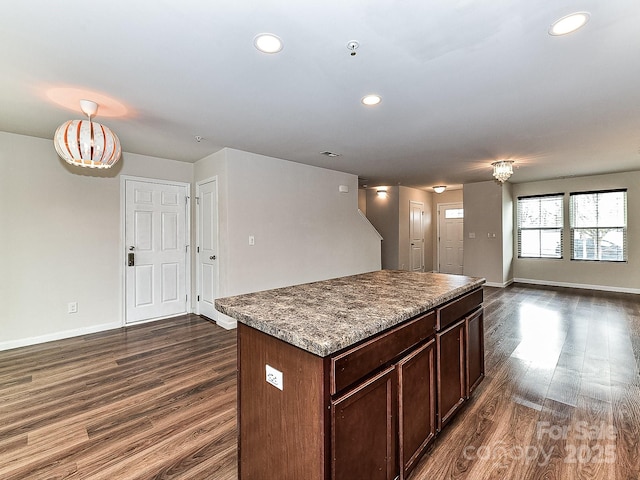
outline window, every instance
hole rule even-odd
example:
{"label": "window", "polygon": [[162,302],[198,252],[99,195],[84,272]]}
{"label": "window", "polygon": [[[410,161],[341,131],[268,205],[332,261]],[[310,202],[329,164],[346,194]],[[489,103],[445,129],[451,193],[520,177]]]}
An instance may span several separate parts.
{"label": "window", "polygon": [[564,194],[554,194],[536,196],[518,197],[517,209],[518,221],[518,255],[522,258],[562,258],[563,207]]}
{"label": "window", "polygon": [[464,216],[463,209],[459,209],[457,208],[455,209],[445,209],[445,218],[448,219],[460,219],[464,218]]}
{"label": "window", "polygon": [[570,193],[571,260],[608,261],[626,261],[627,250],[626,245],[626,199],[627,193],[626,189],[596,192]]}

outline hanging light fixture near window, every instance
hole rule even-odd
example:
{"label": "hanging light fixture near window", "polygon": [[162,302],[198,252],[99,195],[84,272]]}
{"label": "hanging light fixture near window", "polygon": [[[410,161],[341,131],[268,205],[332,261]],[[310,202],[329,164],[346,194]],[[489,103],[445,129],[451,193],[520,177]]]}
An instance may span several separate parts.
{"label": "hanging light fixture near window", "polygon": [[502,184],[510,178],[513,173],[513,165],[514,161],[510,160],[501,160],[492,163],[493,171],[493,175],[497,182]]}
{"label": "hanging light fixture near window", "polygon": [[110,129],[98,123],[92,121],[91,119],[98,111],[98,103],[88,100],[80,100],[81,110],[88,116],[88,120],[70,120],[61,125],[56,131],[54,137],[54,146],[59,156],[69,164],[83,167],[96,168],[110,168],[118,161],[121,155],[121,148],[119,139]]}

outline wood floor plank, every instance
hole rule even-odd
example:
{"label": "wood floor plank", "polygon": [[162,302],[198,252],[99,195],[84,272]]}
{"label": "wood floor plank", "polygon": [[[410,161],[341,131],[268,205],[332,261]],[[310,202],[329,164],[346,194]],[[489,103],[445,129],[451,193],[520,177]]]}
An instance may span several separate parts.
{"label": "wood floor plank", "polygon": [[[127,480],[169,479],[176,480],[237,480],[236,376],[236,336],[193,314],[180,317],[12,350],[0,352],[0,478],[10,480],[54,479]],[[640,296],[636,295],[515,284],[504,289],[485,287],[485,342],[487,375],[470,400],[438,438],[414,470],[409,480],[485,480],[489,479],[640,480]],[[612,428],[604,439],[587,433]],[[272,471],[264,479],[278,478]]]}

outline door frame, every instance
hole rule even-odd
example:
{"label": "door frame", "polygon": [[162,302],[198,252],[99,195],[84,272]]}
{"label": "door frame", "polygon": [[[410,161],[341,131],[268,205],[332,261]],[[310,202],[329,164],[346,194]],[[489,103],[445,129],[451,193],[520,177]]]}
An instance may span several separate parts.
{"label": "door frame", "polygon": [[[436,232],[436,236],[437,240],[436,245],[436,263],[437,269],[433,270],[440,273],[440,249],[441,237],[440,232],[441,228],[440,224],[441,218],[441,208],[444,207],[445,208],[449,206],[459,206],[464,209],[464,202],[446,202],[444,203],[437,203],[436,206],[437,219]],[[464,217],[463,219],[463,225],[464,223]],[[463,241],[464,243],[464,236]]]}
{"label": "door frame", "polygon": [[126,181],[133,181],[177,186],[186,188],[185,223],[186,248],[185,257],[185,282],[186,298],[185,313],[192,313],[191,274],[191,265],[192,261],[191,254],[191,184],[187,182],[183,182],[128,175],[120,175],[120,238],[119,247],[120,251],[119,260],[120,264],[121,292],[120,305],[121,303],[121,326],[128,326],[151,322],[169,317],[163,317],[137,321],[135,323],[127,324],[126,311],[127,311],[126,296],[126,267],[127,257],[125,232],[126,222]]}
{"label": "door frame", "polygon": [[[218,176],[217,175],[196,182],[196,189],[195,196],[196,200],[195,217],[196,228],[195,235],[195,246],[199,247],[201,229],[200,216],[200,192],[201,186],[207,183],[215,182],[215,195],[218,225],[216,229],[217,235],[218,252],[220,252],[220,232],[219,185]],[[201,264],[198,257],[197,247],[192,256],[195,263],[196,275],[196,290],[195,313],[200,315],[200,303],[196,297],[201,294]],[[215,299],[220,293],[220,263],[218,262],[216,271],[215,286]],[[218,321],[218,311],[214,309],[215,317],[211,320]],[[218,254],[218,259],[221,256]]]}

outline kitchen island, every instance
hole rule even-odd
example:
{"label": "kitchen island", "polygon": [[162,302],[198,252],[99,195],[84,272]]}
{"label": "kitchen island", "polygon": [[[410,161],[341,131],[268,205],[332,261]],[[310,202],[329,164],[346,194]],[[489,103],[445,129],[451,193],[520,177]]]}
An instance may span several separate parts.
{"label": "kitchen island", "polygon": [[454,275],[384,270],[216,300],[218,310],[238,320],[238,390],[239,476],[241,480],[265,478],[318,480],[406,478],[429,444],[469,397],[484,375],[482,288],[485,279]]}

